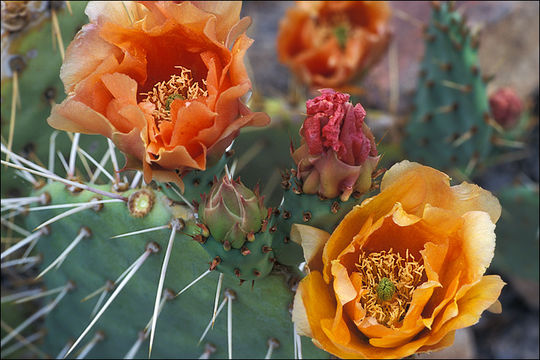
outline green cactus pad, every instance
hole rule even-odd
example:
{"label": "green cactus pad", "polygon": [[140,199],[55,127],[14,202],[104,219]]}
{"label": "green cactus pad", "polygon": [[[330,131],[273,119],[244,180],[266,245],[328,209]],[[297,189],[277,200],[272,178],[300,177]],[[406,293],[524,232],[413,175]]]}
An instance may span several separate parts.
{"label": "green cactus pad", "polygon": [[539,230],[538,226],[539,208],[539,198],[538,189],[522,186],[516,186],[505,190],[498,194],[502,209],[501,217],[497,224],[496,230],[497,240],[497,244],[492,266],[511,275],[538,282],[539,278],[538,260],[539,244]]}
{"label": "green cactus pad", "polygon": [[332,199],[320,199],[318,195],[301,193],[298,186],[290,177],[290,175],[284,174],[282,185],[285,189],[282,203],[276,212],[277,218],[277,229],[273,240],[272,245],[277,261],[285,265],[296,266],[304,261],[303,251],[301,247],[290,239],[290,232],[292,224],[303,224],[315,227],[331,233],[347,213],[356,205],[360,204],[361,200],[351,197],[345,203],[338,198]]}
{"label": "green cactus pad", "polygon": [[[15,57],[22,59],[23,68],[18,75],[18,79],[20,98],[20,106],[16,111],[13,143],[12,150],[19,154],[26,154],[34,161],[38,160],[46,164],[48,158],[50,138],[55,130],[48,125],[46,120],[50,114],[51,108],[51,101],[58,103],[65,97],[63,85],[58,75],[62,62],[61,56],[57,46],[53,48],[50,11],[46,9],[41,21],[37,22],[27,29],[12,35],[7,42],[7,56],[2,55],[2,61],[7,61]],[[79,28],[89,20],[84,13],[87,1],[70,2],[74,14],[70,14],[64,7],[55,9],[65,47],[70,42]],[[1,121],[2,136],[7,144],[10,124],[12,91],[13,87],[12,77],[3,77],[1,87]],[[11,171],[2,171],[1,192],[4,197],[7,192],[25,194],[31,191],[32,185],[22,180]],[[80,146],[99,161],[107,149],[106,143],[101,136],[82,136],[80,140]],[[67,159],[71,145],[69,137],[64,133],[58,133],[56,140],[56,149],[61,151]],[[62,166],[56,156],[56,169]],[[108,170],[112,169],[109,163]]]}
{"label": "green cactus pad", "polygon": [[479,70],[476,40],[472,37],[462,18],[457,12],[453,11],[448,3],[442,3],[434,6],[432,17],[425,32],[425,55],[420,67],[420,74],[414,101],[415,109],[407,124],[404,145],[409,159],[443,170],[457,167],[470,173],[475,165],[480,165],[490,152],[492,131],[490,120],[486,86]]}
{"label": "green cactus pad", "polygon": [[217,241],[211,235],[202,246],[213,259],[219,258],[215,269],[228,275],[243,280],[255,280],[262,279],[272,271],[274,255],[271,249],[272,241],[272,235],[267,231],[254,234],[255,240],[252,242],[246,242],[244,246],[240,249],[231,248],[229,251],[225,250],[222,243]]}
{"label": "green cactus pad", "polygon": [[[49,331],[43,349],[54,357],[70,339],[76,339],[91,320],[90,314],[98,296],[81,303],[84,297],[106,284],[107,280],[114,280],[142,254],[148,242],[153,241],[160,245],[161,251],[150,256],[83,340],[75,352],[90,341],[99,329],[106,335],[88,355],[94,358],[123,357],[137,340],[138,335],[152,316],[159,276],[170,230],[164,229],[134,236],[111,239],[115,235],[167,224],[172,218],[184,217],[186,226],[182,232],[177,233],[172,252],[164,285],[176,293],[206,271],[212,259],[199,244],[183,233],[193,234],[199,229],[187,216],[185,207],[175,205],[160,193],[156,193],[151,211],[143,217],[133,217],[124,202],[107,203],[99,212],[89,209],[72,215],[50,225],[51,233],[39,241],[36,249],[43,254],[43,266],[50,264],[74,238],[82,225],[92,230],[92,237],[80,241],[58,270],[52,270],[44,276],[45,285],[51,289],[66,283],[68,279],[76,283],[77,288],[69,293],[46,318],[45,325]],[[282,273],[271,274],[255,282],[253,288],[247,284],[241,287],[236,276],[224,276],[222,289],[232,289],[236,294],[236,299],[232,302],[233,356],[239,358],[264,357],[268,348],[268,340],[275,337],[281,345],[273,351],[273,357],[280,358],[293,357],[293,325],[288,311],[293,298],[290,275]],[[152,358],[198,358],[204,351],[206,342],[213,344],[217,350],[211,357],[223,358],[227,356],[227,311],[223,311],[217,318],[214,327],[201,344],[196,343],[211,319],[217,281],[217,272],[212,272],[172,301],[167,301],[158,320]],[[53,183],[35,193],[47,191],[51,196],[51,204],[87,202],[96,195],[87,191],[72,194],[63,184]],[[30,212],[26,220],[31,229],[66,209]],[[329,356],[314,346],[309,340],[303,339],[303,355],[307,358],[323,358]],[[148,340],[145,340],[135,357],[146,357],[148,353]],[[270,243],[267,229],[261,238],[266,243]],[[248,245],[254,254],[258,240]],[[132,189],[122,195],[128,196],[136,190]],[[110,191],[110,186],[101,186],[102,190]]]}
{"label": "green cactus pad", "polygon": [[215,177],[220,178],[224,172],[225,166],[229,162],[230,156],[226,154],[221,157],[221,158],[216,164],[203,171],[199,170],[190,171],[185,175],[182,178],[185,188],[181,198],[177,193],[182,193],[176,184],[170,183],[165,184],[161,183],[157,184],[164,194],[175,201],[182,202],[186,199],[188,201],[198,203],[201,201],[201,194],[208,193],[213,184]]}

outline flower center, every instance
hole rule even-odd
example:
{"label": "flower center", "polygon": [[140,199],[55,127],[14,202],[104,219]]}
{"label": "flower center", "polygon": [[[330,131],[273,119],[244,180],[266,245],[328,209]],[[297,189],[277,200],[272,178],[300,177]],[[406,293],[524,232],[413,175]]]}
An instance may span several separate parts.
{"label": "flower center", "polygon": [[382,278],[377,287],[377,294],[379,299],[383,301],[387,301],[391,300],[395,291],[395,286],[392,282],[392,281],[385,277],[383,278]]}
{"label": "flower center", "polygon": [[207,96],[206,81],[202,79],[202,86],[199,82],[194,81],[190,70],[182,66],[175,66],[182,71],[179,75],[172,74],[169,80],[156,83],[153,87],[152,90],[146,93],[141,93],[142,96],[147,96],[143,100],[151,103],[155,105],[155,109],[153,115],[158,122],[165,121],[170,121],[170,106],[175,99],[188,100],[192,100],[202,96]]}
{"label": "flower center", "polygon": [[317,27],[322,30],[319,31],[320,37],[318,40],[321,44],[327,40],[332,37],[336,38],[341,49],[341,50],[345,50],[348,37],[351,31],[351,27],[350,20],[343,14],[332,14],[329,18],[325,19],[317,19]]}
{"label": "flower center", "polygon": [[344,24],[342,24],[337,26],[333,28],[334,35],[335,35],[342,50],[345,49],[349,30],[347,26]]}
{"label": "flower center", "polygon": [[359,263],[355,265],[362,277],[362,292],[360,301],[366,311],[366,315],[375,318],[379,323],[395,329],[403,319],[411,302],[413,293],[417,286],[423,282],[424,272],[424,266],[422,260],[415,260],[414,256],[407,250],[405,258],[391,249],[387,251],[376,252],[367,254],[362,252],[359,257]]}

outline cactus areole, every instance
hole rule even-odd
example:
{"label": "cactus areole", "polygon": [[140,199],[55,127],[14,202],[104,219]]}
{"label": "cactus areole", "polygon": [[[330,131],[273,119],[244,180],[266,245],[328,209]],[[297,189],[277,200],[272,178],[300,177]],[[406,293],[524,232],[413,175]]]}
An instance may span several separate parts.
{"label": "cactus areole", "polygon": [[155,196],[152,191],[146,189],[142,189],[131,194],[128,200],[127,206],[131,215],[135,217],[143,217],[149,213],[152,209],[154,202],[154,198]]}

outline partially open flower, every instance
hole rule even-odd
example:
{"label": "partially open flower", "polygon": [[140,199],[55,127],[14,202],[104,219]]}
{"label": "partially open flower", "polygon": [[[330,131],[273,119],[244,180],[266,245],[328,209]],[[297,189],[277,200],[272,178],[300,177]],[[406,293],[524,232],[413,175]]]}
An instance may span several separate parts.
{"label": "partially open flower", "polygon": [[249,18],[239,19],[241,2],[117,2],[90,2],[85,11],[91,22],[84,26],[67,49],[60,75],[68,95],[62,103],[54,106],[48,121],[51,126],[63,130],[91,134],[101,134],[111,139],[127,157],[126,168],[143,169],[146,183],[155,180],[180,182],[174,171],[180,173],[192,169],[205,169],[208,163],[218,159],[243,126],[265,126],[270,120],[265,114],[251,112],[240,100],[251,88],[243,62],[244,54],[252,42],[244,33],[250,22]]}
{"label": "partially open flower", "polygon": [[504,284],[498,275],[484,275],[494,255],[495,241],[495,224],[501,213],[500,203],[492,194],[475,185],[465,183],[450,187],[448,176],[434,169],[404,160],[387,171],[382,180],[380,194],[366,200],[347,215],[332,234],[304,225],[293,225],[291,239],[302,244],[309,273],[300,283],[294,300],[293,319],[299,332],[312,338],[316,345],[340,358],[403,358],[418,352],[434,351],[452,345],[455,330],[476,324],[484,310],[500,311],[499,295]]}
{"label": "partially open flower", "polygon": [[373,136],[370,130],[364,122],[366,112],[360,104],[353,105],[348,101],[350,96],[330,89],[321,89],[321,95],[306,102],[307,116],[300,131],[302,138],[302,144],[292,155],[298,168],[297,175],[303,182],[302,190],[309,194],[318,194],[328,198],[340,196],[345,202],[353,192],[365,193],[370,189],[372,182],[371,176],[377,165],[379,158]]}
{"label": "partially open flower", "polygon": [[523,110],[523,106],[521,101],[513,89],[509,88],[500,88],[490,96],[489,101],[490,107],[494,118],[503,128],[508,129],[512,128],[517,122]]}
{"label": "partially open flower", "polygon": [[304,84],[314,87],[338,87],[346,85],[358,74],[364,71],[372,64],[379,60],[386,49],[390,38],[390,33],[388,22],[390,15],[390,7],[386,2],[364,1],[298,1],[295,7],[289,9],[281,22],[277,39],[277,49],[280,61],[288,66]]}

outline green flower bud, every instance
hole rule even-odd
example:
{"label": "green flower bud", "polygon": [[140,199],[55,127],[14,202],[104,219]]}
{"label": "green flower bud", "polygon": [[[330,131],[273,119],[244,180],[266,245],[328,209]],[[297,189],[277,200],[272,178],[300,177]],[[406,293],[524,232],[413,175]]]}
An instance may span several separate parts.
{"label": "green flower bud", "polygon": [[211,235],[218,241],[222,243],[229,249],[231,248],[240,249],[253,233],[258,232],[261,228],[262,220],[267,216],[267,211],[262,202],[262,198],[258,195],[258,190],[252,191],[240,182],[240,180],[232,181],[225,175],[221,181],[216,182],[212,188],[208,197],[203,197],[204,203],[199,208],[199,218],[202,223],[206,225],[209,230]]}

